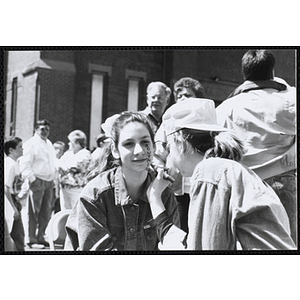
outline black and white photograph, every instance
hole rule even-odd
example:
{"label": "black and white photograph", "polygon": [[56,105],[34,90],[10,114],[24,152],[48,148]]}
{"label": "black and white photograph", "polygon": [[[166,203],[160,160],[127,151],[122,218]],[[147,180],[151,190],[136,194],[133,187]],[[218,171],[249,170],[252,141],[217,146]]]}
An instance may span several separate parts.
{"label": "black and white photograph", "polygon": [[0,228],[1,299],[134,299],[153,300],[160,299],[273,300],[298,298],[299,240],[299,218],[297,173],[299,62],[299,14],[294,1],[181,1],[50,1],[3,1],[1,7],[0,76],[2,156],[2,194]]}
{"label": "black and white photograph", "polygon": [[202,252],[225,254],[238,252],[291,253],[298,251],[297,158],[296,86],[298,53],[295,47],[68,47],[6,47],[4,51],[4,200],[4,251],[21,254],[72,254],[83,252],[130,254],[145,254]]}

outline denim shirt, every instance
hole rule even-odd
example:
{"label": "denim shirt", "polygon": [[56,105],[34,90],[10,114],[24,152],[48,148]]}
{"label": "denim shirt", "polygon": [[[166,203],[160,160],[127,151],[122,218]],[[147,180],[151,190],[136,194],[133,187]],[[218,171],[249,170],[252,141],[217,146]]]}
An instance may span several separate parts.
{"label": "denim shirt", "polygon": [[[142,195],[136,202],[133,202],[128,193],[123,177],[121,167],[117,167],[100,174],[86,185],[82,192],[79,200],[71,213],[66,226],[68,237],[71,241],[74,250],[95,251],[106,251],[115,250],[124,251],[157,250],[158,240],[155,228],[151,226],[152,216],[146,193],[148,187],[154,178],[154,174],[149,172]],[[168,187],[162,194],[162,199],[169,216],[173,223],[179,225],[179,214],[177,208],[177,203],[173,193]]]}
{"label": "denim shirt", "polygon": [[161,249],[180,249],[195,250],[296,250],[296,248],[291,238],[288,218],[285,210],[272,188],[266,184],[251,170],[232,160],[220,158],[208,158],[199,163],[195,169],[191,181],[191,200],[189,210],[188,222],[189,232],[188,236],[183,236],[183,231],[172,225],[167,232],[162,227],[171,226],[166,221],[166,217],[158,216],[155,220],[160,240],[164,243]]}

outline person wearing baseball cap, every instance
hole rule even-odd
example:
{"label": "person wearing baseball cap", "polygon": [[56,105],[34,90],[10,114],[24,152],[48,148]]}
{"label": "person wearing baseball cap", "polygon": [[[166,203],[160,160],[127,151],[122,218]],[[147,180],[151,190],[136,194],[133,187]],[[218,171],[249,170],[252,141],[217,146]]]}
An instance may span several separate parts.
{"label": "person wearing baseball cap", "polygon": [[[174,179],[174,183],[170,187],[173,191],[176,197],[179,212],[180,216],[180,226],[184,231],[188,232],[188,211],[190,200],[189,192],[190,188],[190,177],[182,177],[180,173],[176,170],[174,168],[170,168],[169,171],[171,175]],[[175,82],[173,90],[174,90],[174,99],[176,103],[179,102],[184,101],[189,98],[205,98],[204,95],[205,94],[204,89],[201,83],[197,80],[190,77],[184,77]],[[166,166],[168,169],[168,152],[165,147],[167,139],[166,136],[164,123],[162,122],[156,133],[155,138],[155,152],[154,157],[153,164],[157,166]]]}
{"label": "person wearing baseball cap", "polygon": [[253,171],[239,163],[244,154],[243,143],[230,131],[218,125],[216,116],[214,100],[190,98],[182,102],[177,103],[168,109],[164,115],[164,119],[170,160],[183,176],[191,176],[190,203],[188,221],[188,234],[171,223],[162,203],[160,194],[169,183],[162,178],[163,170],[158,171],[158,175],[147,191],[149,201],[154,220],[153,225],[156,229],[160,243],[160,250],[295,250],[296,246],[291,238],[288,218],[285,210],[275,192],[258,177]]}

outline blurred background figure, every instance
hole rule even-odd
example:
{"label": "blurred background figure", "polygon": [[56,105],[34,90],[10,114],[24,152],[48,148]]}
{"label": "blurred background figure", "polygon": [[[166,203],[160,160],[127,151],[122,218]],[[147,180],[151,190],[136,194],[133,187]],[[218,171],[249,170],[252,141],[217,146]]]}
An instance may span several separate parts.
{"label": "blurred background figure", "polygon": [[175,102],[179,102],[184,100],[188,98],[203,98],[204,96],[204,89],[203,87],[199,81],[189,77],[185,77],[180,79],[174,84],[174,96]]}
{"label": "blurred background figure", "polygon": [[60,195],[59,176],[58,168],[59,164],[59,160],[62,156],[64,154],[65,148],[65,143],[61,141],[56,141],[53,145],[55,150],[56,156],[56,175],[54,181],[54,205],[53,210],[55,214],[61,210],[60,205],[60,200],[59,193]]}
{"label": "blurred background figure", "polygon": [[55,151],[57,160],[58,158],[59,160],[64,153],[65,149],[65,143],[61,141],[57,141],[53,144]]}
{"label": "blurred background figure", "polygon": [[139,112],[143,114],[147,117],[154,127],[153,128],[155,132],[156,132],[160,125],[162,120],[162,116],[168,105],[170,101],[171,91],[171,89],[161,82],[152,82],[148,85],[147,90],[147,104],[148,106],[142,111]]}
{"label": "blurred background figure", "polygon": [[86,149],[86,137],[85,133],[80,130],[74,130],[68,135],[69,143],[69,150],[60,158],[59,163],[59,173],[60,189],[60,202],[61,210],[72,209],[77,201],[81,192],[87,181],[86,177],[89,167],[91,163],[92,159],[90,151]]}
{"label": "blurred background figure", "polygon": [[5,247],[6,251],[25,251],[25,242],[24,240],[25,236],[21,213],[22,205],[20,201],[22,199],[18,197],[19,192],[21,191],[22,181],[19,169],[18,158],[22,156],[23,152],[22,145],[22,140],[17,137],[13,137],[4,142],[4,148],[6,156],[4,160],[4,166],[5,174],[4,178],[5,200]]}
{"label": "blurred background figure", "polygon": [[97,136],[96,141],[97,147],[92,153],[92,157],[93,161],[96,161],[98,157],[101,152],[102,147],[103,148],[107,145],[108,141],[108,140],[105,134],[101,133]]}
{"label": "blurred background figure", "polygon": [[25,142],[23,146],[24,151],[23,155],[20,159],[20,171],[24,180],[28,179],[29,183],[30,194],[28,204],[28,233],[29,237],[28,246],[32,248],[36,248],[40,249],[45,247],[49,247],[49,243],[45,239],[45,231],[52,214],[53,204],[54,199],[53,195],[56,159],[54,147],[48,137],[50,133],[50,124],[46,119],[37,121],[35,128],[35,135]]}
{"label": "blurred background figure", "polygon": [[102,172],[108,169],[113,167],[115,164],[115,160],[111,152],[111,142],[112,144],[111,131],[112,127],[115,121],[121,114],[114,114],[106,119],[104,123],[101,124],[101,127],[105,134],[99,134],[97,138],[97,146],[100,141],[98,148],[92,153],[93,156],[93,160],[88,171],[87,181],[90,181]]}

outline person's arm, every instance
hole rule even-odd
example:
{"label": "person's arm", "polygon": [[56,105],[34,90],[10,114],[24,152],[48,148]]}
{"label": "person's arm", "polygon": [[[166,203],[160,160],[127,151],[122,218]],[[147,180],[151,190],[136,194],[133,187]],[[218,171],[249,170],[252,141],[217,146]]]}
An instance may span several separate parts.
{"label": "person's arm", "polygon": [[147,191],[147,195],[149,202],[153,218],[154,220],[159,215],[165,211],[165,207],[162,201],[161,196],[162,192],[166,189],[169,184],[169,182],[168,181],[163,179],[163,169],[159,168],[157,176],[153,183],[150,185]]}
{"label": "person's arm", "polygon": [[159,247],[160,250],[183,250],[187,247],[185,243],[187,234],[174,224],[171,220],[175,216],[169,216],[163,203],[162,198],[162,193],[167,187],[170,183],[169,181],[163,179],[163,169],[158,169],[158,174],[155,180],[149,187],[147,191],[147,195],[151,210],[153,218],[152,225],[156,227],[158,238],[161,243]]}
{"label": "person's arm", "polygon": [[29,193],[30,184],[29,179],[25,179],[22,184],[21,186],[21,190],[20,191],[16,196],[16,200],[20,202],[22,205],[23,206],[24,206],[26,202],[24,201],[26,200]]}
{"label": "person's arm", "polygon": [[74,208],[69,217],[66,226],[66,230],[70,241],[74,250],[85,251],[110,251],[117,250],[114,245],[112,241],[112,237],[110,232],[107,226],[107,220],[105,211],[93,202],[81,197]]}
{"label": "person's arm", "polygon": [[[290,235],[289,222],[286,212],[280,200],[277,196],[272,188],[266,184],[257,176],[250,173],[245,169],[240,169],[234,168],[228,171],[228,177],[231,181],[232,190],[231,191],[231,201],[233,208],[233,218],[236,236],[241,245],[244,250],[295,250],[296,247]],[[241,185],[244,188],[241,190]]]}
{"label": "person's arm", "polygon": [[155,135],[155,151],[153,159],[153,164],[156,166],[160,167],[164,167],[166,164],[167,157],[169,153],[168,152],[165,147],[167,141],[164,124],[163,122],[160,127],[158,129]]}
{"label": "person's arm", "polygon": [[5,158],[4,165],[4,172],[5,170],[4,177],[4,186],[5,192],[4,190],[5,196],[13,209],[14,213],[14,218],[16,219],[20,217],[20,215],[19,211],[16,206],[14,202],[13,196],[12,194],[14,182],[16,178],[15,163],[12,163],[12,160],[8,159],[6,160]]}
{"label": "person's arm", "polygon": [[36,178],[32,169],[32,167],[34,159],[34,147],[33,143],[29,143],[31,144],[24,145],[23,153],[23,157],[22,155],[19,160],[20,164],[19,165],[20,171],[22,175],[22,178],[26,179],[27,178],[29,179],[30,183],[34,182],[36,179]]}
{"label": "person's arm", "polygon": [[21,215],[19,211],[15,205],[13,200],[12,197],[10,190],[10,189],[6,184],[5,187],[5,196],[6,196],[14,211],[14,219],[18,219],[22,216]]}

